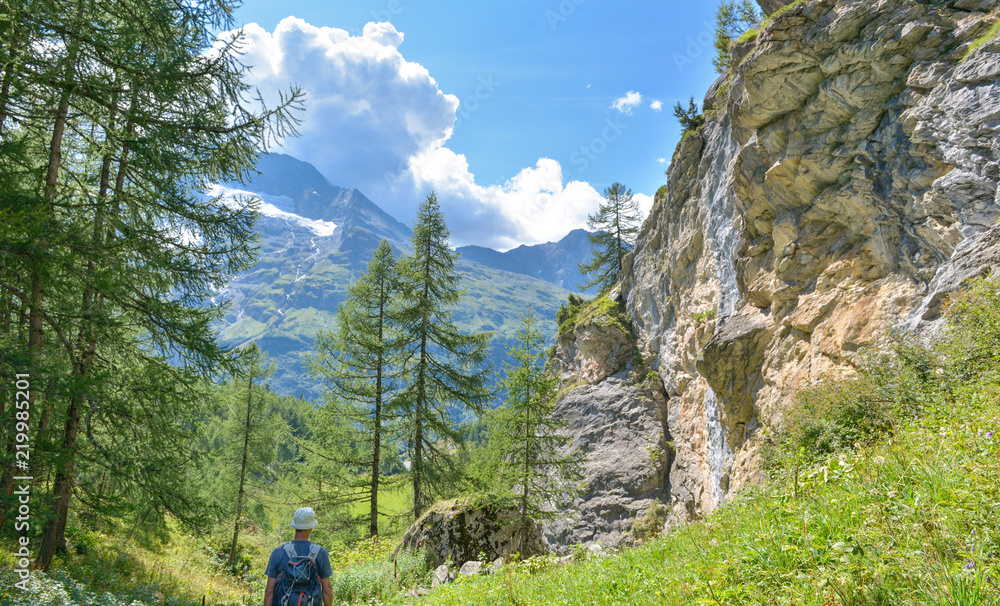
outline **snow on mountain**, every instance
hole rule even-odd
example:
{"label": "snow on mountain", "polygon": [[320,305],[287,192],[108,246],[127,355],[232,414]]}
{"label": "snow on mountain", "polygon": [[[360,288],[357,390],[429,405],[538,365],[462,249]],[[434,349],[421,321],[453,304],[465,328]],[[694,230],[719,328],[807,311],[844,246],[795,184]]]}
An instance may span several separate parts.
{"label": "snow on mountain", "polygon": [[213,198],[219,198],[223,204],[241,203],[239,201],[255,198],[260,200],[259,211],[261,215],[282,220],[308,229],[319,236],[327,237],[332,236],[337,226],[334,222],[307,218],[290,211],[294,209],[294,203],[289,197],[285,196],[257,193],[213,184],[206,193]]}

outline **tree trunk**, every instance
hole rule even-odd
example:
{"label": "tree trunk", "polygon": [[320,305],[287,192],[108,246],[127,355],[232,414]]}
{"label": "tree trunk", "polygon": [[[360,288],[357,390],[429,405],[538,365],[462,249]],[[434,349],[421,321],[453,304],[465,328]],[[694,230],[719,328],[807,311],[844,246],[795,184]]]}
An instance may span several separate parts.
{"label": "tree trunk", "polygon": [[[382,405],[382,383],[383,357],[380,350],[377,362],[376,377],[376,397],[374,415],[374,429],[372,463],[372,472],[370,503],[370,533],[373,537],[378,536],[378,493],[380,474],[381,411]],[[380,304],[379,319],[379,343],[381,347],[384,336],[383,330],[384,312],[384,305]],[[384,300],[384,295],[380,298]]]}
{"label": "tree trunk", "polygon": [[521,526],[519,551],[523,559],[525,555],[524,546],[526,541],[527,525],[527,513],[529,493],[529,481],[531,450],[531,445],[530,440],[531,434],[530,411],[530,387],[526,387],[525,404],[525,440],[524,469],[522,481]]}
{"label": "tree trunk", "polygon": [[63,453],[57,465],[57,472],[55,478],[55,491],[56,505],[51,517],[44,527],[38,556],[36,560],[36,568],[47,572],[57,549],[64,535],[69,506],[73,491],[76,441],[80,423],[80,395],[72,395],[68,409],[64,437],[61,449]]}
{"label": "tree trunk", "polygon": [[246,419],[244,429],[244,443],[243,447],[241,471],[237,502],[236,519],[234,525],[234,533],[228,561],[229,566],[233,565],[235,558],[245,491],[245,483],[250,437],[252,402],[252,385],[254,377],[251,365],[251,370],[248,381],[247,404]]}

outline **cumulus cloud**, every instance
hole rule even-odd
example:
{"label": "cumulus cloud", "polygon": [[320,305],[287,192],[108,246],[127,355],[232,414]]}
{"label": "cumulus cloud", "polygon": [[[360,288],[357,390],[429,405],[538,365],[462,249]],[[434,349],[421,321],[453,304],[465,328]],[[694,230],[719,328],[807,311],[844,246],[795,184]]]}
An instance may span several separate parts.
{"label": "cumulus cloud", "polygon": [[[281,21],[272,33],[253,23],[244,28],[247,38],[244,63],[253,66],[249,80],[271,101],[292,83],[306,89],[307,97],[299,137],[285,141],[283,151],[315,165],[331,182],[344,187],[356,187],[401,221],[410,222],[417,206],[431,189],[435,190],[448,219],[454,245],[473,243],[502,249],[560,239],[572,229],[586,226],[586,215],[595,211],[603,198],[591,185],[580,181],[566,181],[559,162],[543,157],[501,185],[478,185],[465,157],[447,148],[459,111],[459,98],[443,92],[426,68],[405,59],[399,50],[405,36],[389,23],[367,23],[359,36],[337,28],[317,27],[292,16]],[[642,101],[639,93],[629,92],[618,111],[629,111]]]}
{"label": "cumulus cloud", "polygon": [[650,103],[650,108],[657,112],[661,111],[662,109],[662,101],[656,100],[655,100]]}
{"label": "cumulus cloud", "polygon": [[640,193],[635,193],[632,198],[637,202],[643,217],[647,217],[653,205],[654,198],[655,197]]}
{"label": "cumulus cloud", "polygon": [[302,116],[301,137],[285,141],[285,150],[292,155],[314,164],[333,182],[344,185],[355,182],[366,184],[376,175],[391,174],[404,167],[411,156],[433,146],[442,144],[450,135],[459,101],[455,96],[443,93],[425,68],[404,59],[397,49],[404,37],[390,23],[368,23],[359,37],[340,29],[314,26],[298,18],[289,17],[281,21],[272,34],[254,23],[245,27],[247,42],[244,63],[253,66],[251,80],[265,93],[273,94],[293,83],[303,87],[307,94],[307,110]]}
{"label": "cumulus cloud", "polygon": [[564,182],[561,165],[553,159],[540,158],[534,167],[526,167],[504,184],[483,186],[476,184],[465,157],[441,146],[414,158],[408,176],[417,192],[434,188],[449,218],[457,217],[452,226],[453,233],[460,232],[459,242],[487,242],[499,249],[508,249],[523,243],[532,244],[559,240],[572,229],[585,227],[588,214],[593,213],[604,199],[589,183],[578,181]]}
{"label": "cumulus cloud", "polygon": [[617,99],[612,103],[611,107],[621,113],[631,114],[633,108],[639,106],[642,102],[642,95],[635,91],[628,91],[625,95]]}

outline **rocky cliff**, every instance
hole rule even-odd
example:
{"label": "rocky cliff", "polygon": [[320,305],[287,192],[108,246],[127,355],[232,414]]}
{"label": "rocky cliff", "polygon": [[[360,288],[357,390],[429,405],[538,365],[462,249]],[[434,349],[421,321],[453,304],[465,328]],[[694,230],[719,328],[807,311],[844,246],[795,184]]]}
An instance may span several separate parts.
{"label": "rocky cliff", "polygon": [[[664,383],[663,427],[639,431],[634,443],[607,448],[608,457],[641,452],[646,441],[669,435],[676,447],[664,485],[676,519],[692,519],[719,506],[727,496],[758,477],[757,454],[765,425],[780,424],[783,405],[798,387],[834,370],[850,368],[859,351],[899,325],[920,328],[937,319],[943,297],[970,276],[1000,265],[1000,198],[1000,43],[986,35],[997,20],[997,1],[808,0],[776,14],[753,42],[733,53],[739,64],[713,87],[705,101],[707,122],[682,140],[670,166],[666,194],[658,197],[629,261],[622,291],[640,355]],[[635,421],[622,418],[612,424],[617,431],[633,429]],[[598,408],[619,396],[611,395],[585,403]],[[761,2],[770,14],[782,3]]]}

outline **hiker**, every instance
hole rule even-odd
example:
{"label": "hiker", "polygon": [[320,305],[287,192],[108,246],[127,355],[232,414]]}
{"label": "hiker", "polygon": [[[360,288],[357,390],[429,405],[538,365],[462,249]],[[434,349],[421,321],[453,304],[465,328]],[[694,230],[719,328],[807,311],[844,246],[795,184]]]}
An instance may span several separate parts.
{"label": "hiker", "polygon": [[297,510],[290,525],[296,532],[293,540],[285,543],[273,550],[266,569],[267,583],[265,591],[264,606],[328,606],[332,606],[333,593],[329,578],[332,573],[329,555],[325,549],[309,541],[310,532],[318,525],[313,508],[304,507]]}

